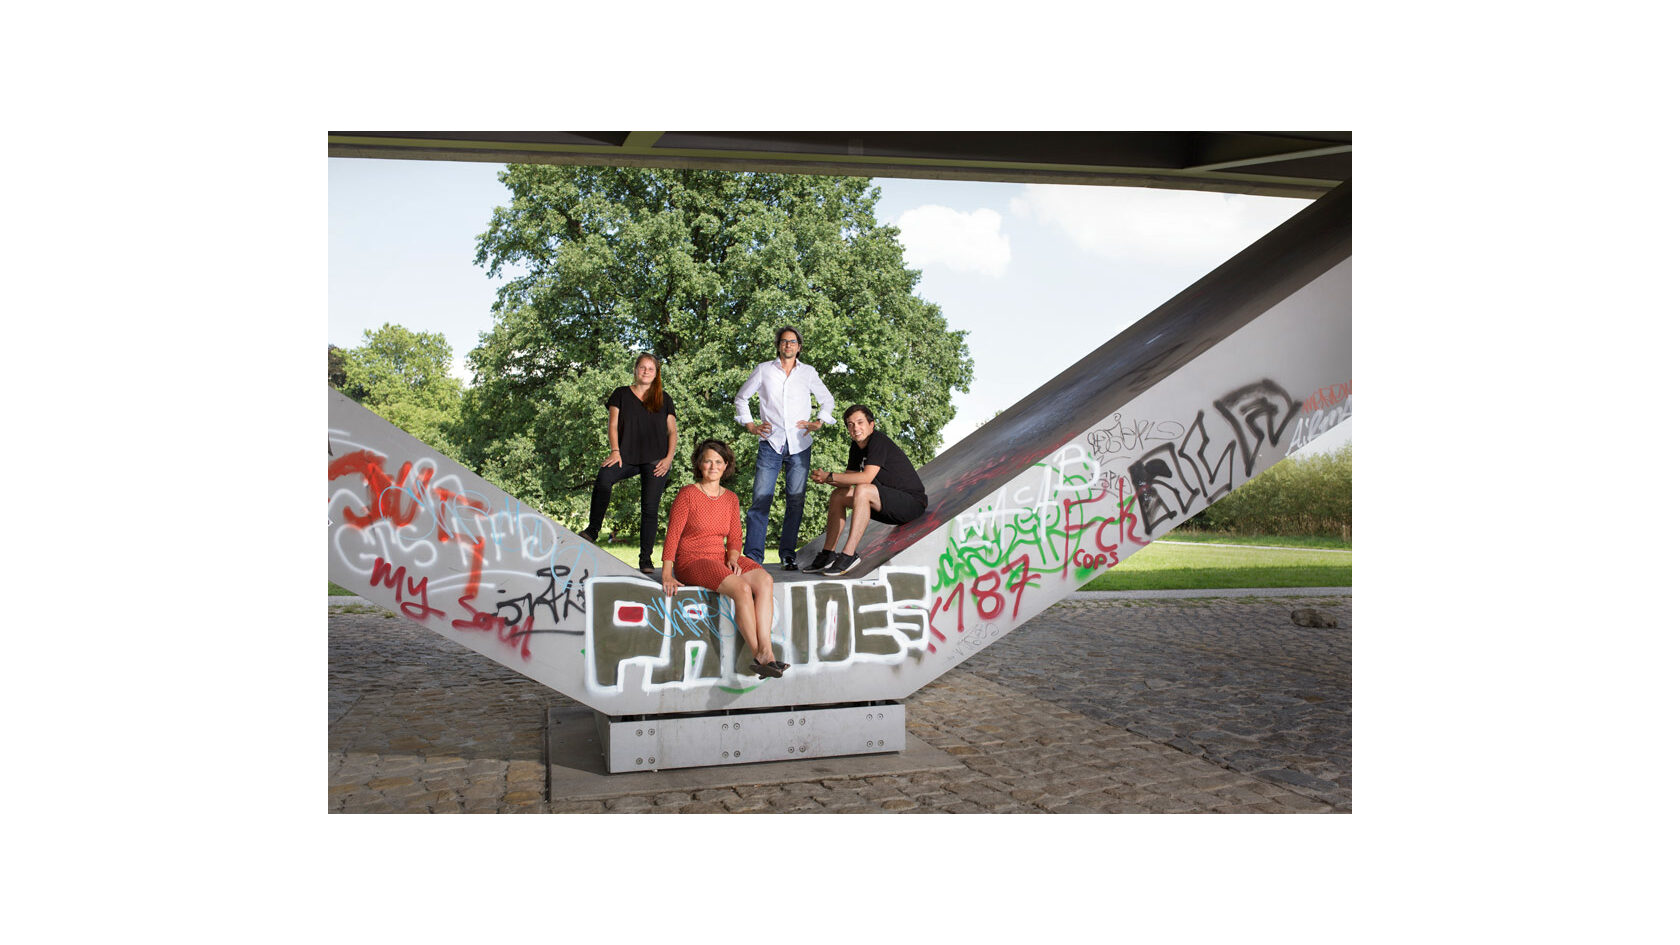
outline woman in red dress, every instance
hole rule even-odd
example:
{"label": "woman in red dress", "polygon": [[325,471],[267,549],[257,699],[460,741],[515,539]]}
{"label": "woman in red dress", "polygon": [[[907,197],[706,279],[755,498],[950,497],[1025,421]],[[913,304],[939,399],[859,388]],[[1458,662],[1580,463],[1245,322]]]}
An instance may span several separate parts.
{"label": "woman in red dress", "polygon": [[663,555],[663,591],[673,596],[681,585],[704,587],[727,597],[734,603],[735,622],[755,658],[751,669],[761,677],[780,677],[788,664],[776,662],[770,639],[773,616],[774,584],[768,572],[752,559],[742,557],[741,505],[735,493],[723,487],[722,480],[735,474],[735,459],[731,448],[720,440],[708,439],[696,446],[691,460],[696,482],[681,489],[672,504]]}

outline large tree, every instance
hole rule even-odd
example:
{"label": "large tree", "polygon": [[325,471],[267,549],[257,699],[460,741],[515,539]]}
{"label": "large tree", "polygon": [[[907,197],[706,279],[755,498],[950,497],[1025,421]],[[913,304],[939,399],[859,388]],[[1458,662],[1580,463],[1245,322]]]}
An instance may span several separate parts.
{"label": "large tree", "polygon": [[[492,480],[574,528],[583,527],[595,472],[606,453],[604,401],[615,387],[629,383],[634,353],[649,350],[662,360],[665,384],[676,400],[681,438],[673,484],[689,482],[688,454],[699,440],[713,436],[732,444],[742,468],[730,486],[749,501],[755,440],[734,421],[732,399],[754,364],[773,358],[775,330],[794,324],[805,338],[802,359],[816,367],[837,400],[836,415],[852,402],[864,403],[918,465],[932,458],[953,415],[952,391],[967,391],[974,367],[961,331],[950,331],[938,307],[913,294],[921,273],[905,267],[896,229],[874,219],[879,192],[867,179],[680,170],[512,165],[499,175],[512,196],[479,239],[476,261],[494,275],[511,274],[494,303],[495,325],[468,358],[476,379],[465,400],[464,459]],[[814,465],[843,467],[848,443],[839,422],[818,434]],[[610,520],[622,529],[634,521],[635,489],[620,488]],[[820,528],[824,490],[813,487],[807,502],[806,535]],[[779,497],[770,532],[779,527]]]}
{"label": "large tree", "polygon": [[448,340],[440,333],[413,332],[401,326],[388,323],[376,330],[365,330],[362,345],[343,353],[344,393],[418,439],[450,456],[459,456],[455,433],[460,422],[463,392],[461,382],[449,374],[453,356]]}
{"label": "large tree", "polygon": [[343,350],[329,343],[328,348],[328,357],[329,371],[328,376],[329,386],[335,389],[341,389],[345,386],[347,379]]}

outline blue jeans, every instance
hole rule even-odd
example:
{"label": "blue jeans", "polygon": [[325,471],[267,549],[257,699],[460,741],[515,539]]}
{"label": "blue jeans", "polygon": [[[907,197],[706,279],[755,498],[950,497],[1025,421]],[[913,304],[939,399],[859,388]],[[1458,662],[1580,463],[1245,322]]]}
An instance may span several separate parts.
{"label": "blue jeans", "polygon": [[780,452],[760,438],[757,454],[752,503],[747,514],[743,554],[762,564],[770,509],[774,497],[777,478],[785,471],[784,493],[786,504],[779,551],[783,561],[791,561],[798,549],[800,529],[802,522],[811,453],[810,449],[797,453]]}

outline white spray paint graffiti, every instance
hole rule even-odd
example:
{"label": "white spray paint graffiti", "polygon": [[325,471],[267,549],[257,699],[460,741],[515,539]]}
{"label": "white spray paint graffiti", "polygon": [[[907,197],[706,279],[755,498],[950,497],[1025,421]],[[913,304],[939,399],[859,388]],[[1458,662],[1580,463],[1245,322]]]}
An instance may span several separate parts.
{"label": "white spray paint graffiti", "polygon": [[1319,436],[1352,417],[1352,399],[1350,393],[1342,402],[1333,406],[1325,407],[1297,419],[1288,450],[1291,455],[1306,446]]}
{"label": "white spray paint graffiti", "polygon": [[500,508],[429,454],[420,454],[402,462],[335,429],[329,447],[329,545],[334,572],[347,588],[456,638],[492,634],[521,660],[530,660],[532,638],[546,634],[583,635],[585,583],[595,570],[599,552],[514,500],[501,495]]}
{"label": "white spray paint graffiti", "polygon": [[[751,655],[739,642],[732,601],[708,590],[686,587],[668,599],[659,584],[638,578],[616,577],[588,581],[585,651],[590,692],[603,696],[624,692],[627,686],[644,692],[720,687],[731,692],[758,682],[748,667]],[[780,659],[790,664],[783,678],[841,671],[860,664],[892,665],[921,657],[928,645],[929,576],[925,568],[884,567],[867,579],[783,583],[776,588],[772,641]],[[640,667],[640,684],[629,683],[626,671],[628,666]]]}

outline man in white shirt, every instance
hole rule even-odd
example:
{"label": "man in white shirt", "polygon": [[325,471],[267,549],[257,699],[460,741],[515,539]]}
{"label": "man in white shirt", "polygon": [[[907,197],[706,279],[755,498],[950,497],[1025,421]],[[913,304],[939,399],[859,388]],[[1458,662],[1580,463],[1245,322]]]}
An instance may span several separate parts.
{"label": "man in white shirt", "polygon": [[[812,432],[832,421],[833,398],[815,368],[798,361],[803,339],[793,327],[784,327],[777,332],[777,359],[757,365],[734,399],[736,419],[759,436],[752,503],[747,515],[743,554],[762,564],[769,514],[778,476],[785,472],[784,494],[786,505],[780,543],[782,570],[796,571],[794,558],[798,548],[812,444]],[[762,422],[754,423],[749,407],[749,399],[757,393]],[[818,420],[810,421],[812,396],[818,403]]]}

